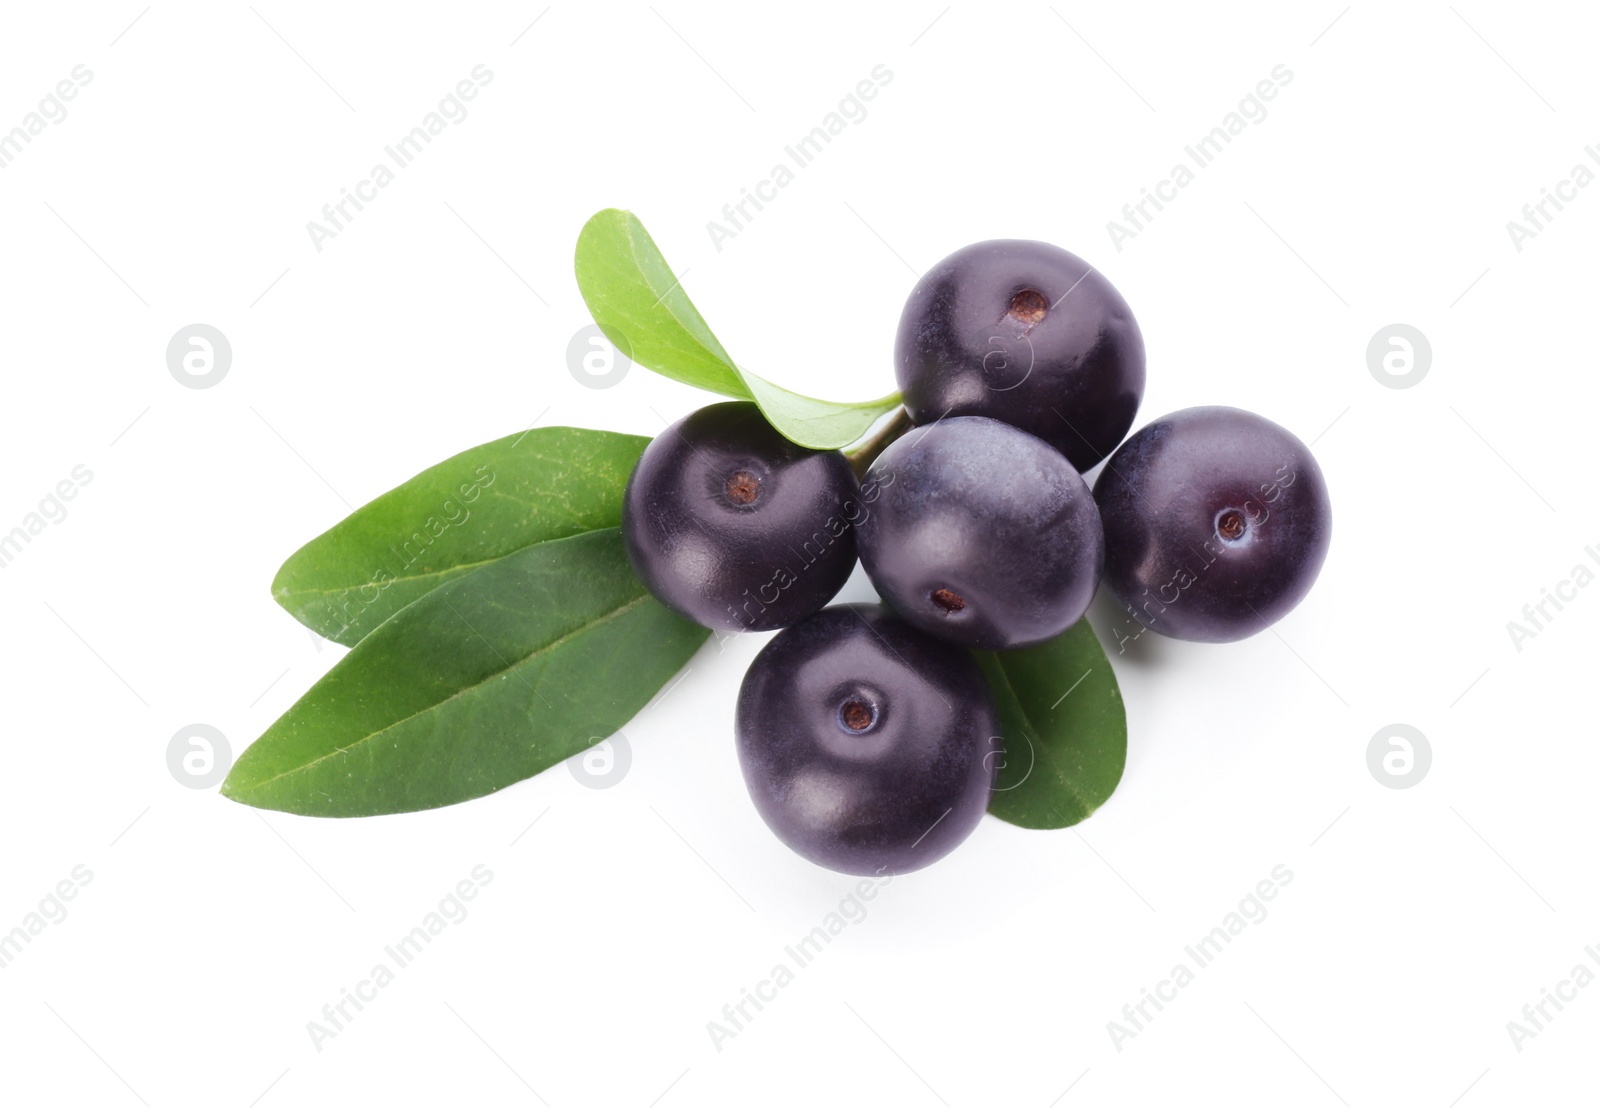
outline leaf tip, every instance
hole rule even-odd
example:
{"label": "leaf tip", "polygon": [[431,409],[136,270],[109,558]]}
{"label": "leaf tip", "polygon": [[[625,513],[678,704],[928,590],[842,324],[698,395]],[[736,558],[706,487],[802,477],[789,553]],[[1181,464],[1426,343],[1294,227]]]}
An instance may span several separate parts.
{"label": "leaf tip", "polygon": [[218,790],[220,795],[236,803],[248,805],[253,804],[249,799],[248,790],[235,779],[234,772],[230,771],[229,775],[225,778]]}
{"label": "leaf tip", "polygon": [[580,245],[591,231],[606,225],[625,223],[635,218],[630,210],[608,206],[597,211],[584,223],[579,235]]}

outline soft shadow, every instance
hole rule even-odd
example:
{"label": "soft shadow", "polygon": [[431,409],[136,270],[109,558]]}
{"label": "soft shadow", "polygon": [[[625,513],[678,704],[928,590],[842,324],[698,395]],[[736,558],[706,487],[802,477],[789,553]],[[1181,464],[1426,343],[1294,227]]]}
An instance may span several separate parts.
{"label": "soft shadow", "polygon": [[1102,587],[1097,593],[1086,615],[1113,664],[1130,663],[1141,668],[1158,668],[1171,659],[1173,651],[1172,641],[1147,628],[1132,618],[1111,592]]}

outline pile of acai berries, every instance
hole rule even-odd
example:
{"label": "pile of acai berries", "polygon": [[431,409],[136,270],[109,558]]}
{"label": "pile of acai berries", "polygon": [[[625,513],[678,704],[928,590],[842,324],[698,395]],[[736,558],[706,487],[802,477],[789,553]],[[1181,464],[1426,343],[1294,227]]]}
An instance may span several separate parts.
{"label": "pile of acai berries", "polygon": [[[997,240],[964,247],[935,266],[913,290],[900,321],[894,360],[905,411],[854,457],[800,447],[779,435],[751,402],[709,405],[672,425],[647,447],[628,484],[622,517],[627,553],[638,576],[663,603],[699,624],[730,631],[782,631],[755,656],[740,689],[735,723],[740,763],[757,810],[782,841],[817,864],[851,874],[904,873],[938,860],[969,835],[987,809],[997,773],[998,713],[986,680],[967,648],[1004,652],[1048,641],[1081,620],[1102,582],[1140,628],[1181,639],[1223,643],[1259,633],[1288,613],[1309,591],[1329,546],[1331,515],[1325,481],[1308,447],[1282,427],[1247,411],[1213,405],[1177,411],[1127,436],[1144,393],[1145,364],[1142,334],[1123,297],[1077,256],[1039,241]],[[830,605],[859,559],[883,603]],[[1081,474],[1106,461],[1092,492]]]}

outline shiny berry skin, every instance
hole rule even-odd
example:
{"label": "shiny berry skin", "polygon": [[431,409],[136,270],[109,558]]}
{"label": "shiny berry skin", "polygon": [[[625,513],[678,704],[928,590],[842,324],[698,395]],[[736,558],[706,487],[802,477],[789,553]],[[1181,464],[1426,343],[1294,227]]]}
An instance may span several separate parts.
{"label": "shiny berry skin", "polygon": [[1321,569],[1331,538],[1331,510],[1324,476],[1307,446],[1287,430],[1253,413],[1225,406],[1189,408],[1166,416],[1141,429],[1113,455],[1094,486],[1106,534],[1106,584],[1135,621],[1159,633],[1195,642],[1228,642],[1254,635],[1281,619],[1306,596]]}
{"label": "shiny berry skin", "polygon": [[1141,332],[1126,302],[1110,282],[1075,255],[1043,242],[995,239],[964,247],[938,263],[920,279],[903,309],[895,349],[896,375],[910,418],[920,426],[947,416],[977,415],[1001,420],[1039,436],[1062,452],[1079,472],[1086,472],[1115,449],[1132,425],[1145,388],[1145,354]]}
{"label": "shiny berry skin", "polygon": [[1081,618],[1093,597],[1102,568],[1104,549],[1099,513],[1086,483],[1060,453],[1034,436],[989,418],[960,416],[915,429],[890,445],[865,473],[860,491],[866,514],[856,532],[863,565],[885,603],[910,624],[930,634],[971,647],[996,650],[1036,644],[1057,635]]}
{"label": "shiny berry skin", "polygon": [[771,830],[792,849],[821,867],[856,875],[898,874],[916,870],[942,858],[969,835],[988,809],[1000,749],[997,713],[983,675],[968,652],[920,634],[878,606],[846,605],[830,607],[773,638],[754,659],[741,685],[735,717],[739,762],[756,808]]}
{"label": "shiny berry skin", "polygon": [[726,630],[771,630],[797,622],[821,609],[847,581],[856,561],[854,522],[861,515],[852,468],[838,451],[809,451],[786,440],[773,429],[752,402],[725,402],[702,408],[668,427],[647,446],[628,482],[623,501],[622,526],[627,555],[637,576],[661,602],[697,623]]}

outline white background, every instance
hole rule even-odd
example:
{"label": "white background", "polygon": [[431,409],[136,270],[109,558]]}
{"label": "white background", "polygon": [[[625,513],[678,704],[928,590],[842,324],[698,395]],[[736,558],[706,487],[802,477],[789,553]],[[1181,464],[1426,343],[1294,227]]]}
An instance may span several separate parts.
{"label": "white background", "polygon": [[[1600,188],[1586,189],[1518,252],[1505,227],[1600,142],[1591,82],[1595,28],[1574,5],[1058,5],[554,6],[176,5],[8,5],[0,31],[0,131],[17,125],[79,63],[94,79],[0,174],[5,399],[0,534],[18,525],[80,463],[94,478],[0,575],[7,729],[0,797],[0,933],[82,864],[94,878],[0,975],[0,1103],[17,1110],[295,1111],[464,1109],[857,1110],[1503,1110],[1591,1106],[1600,991],[1588,987],[1518,1052],[1506,1025],[1600,946],[1593,667],[1600,588],[1587,589],[1518,650],[1505,626],[1600,546],[1592,484],[1594,255]],[[802,862],[767,833],[746,798],[731,745],[732,697],[758,638],[705,649],[671,697],[627,727],[634,765],[616,788],[592,791],[561,767],[485,799],[435,812],[353,822],[257,813],[171,777],[167,744],[185,724],[215,725],[238,753],[336,660],[269,598],[280,560],[358,505],[445,456],[537,422],[652,432],[710,398],[637,369],[609,391],[584,387],[566,369],[568,339],[589,321],[571,275],[580,224],[605,205],[638,211],[731,353],[768,377],[824,397],[871,398],[891,388],[892,331],[916,272],[969,241],[1042,238],[1086,256],[1126,294],[1148,342],[1149,384],[1140,422],[1195,403],[1240,404],[1313,439],[1335,501],[1335,541],[1319,585],[1276,632],[1226,647],[1144,641],[1115,660],[1131,728],[1127,774],[1112,801],[1078,830],[1036,834],[989,819],[947,861],[895,883],[735,1039],[716,1050],[706,1027],[836,906],[853,882]],[[494,74],[469,111],[319,253],[305,229],[480,62]],[[479,863],[494,877],[454,924],[319,1053],[306,1028]],[[704,229],[881,63],[894,75],[868,109],[720,252]],[[1268,109],[1120,252],[1105,228],[1281,63],[1294,75]],[[1106,1029],[1280,863],[1294,877],[1253,924],[1120,1051]],[[167,341],[191,322],[223,330],[235,356],[220,385],[193,391],[167,371]],[[1367,342],[1392,322],[1424,331],[1434,363],[1417,387],[1386,388],[1368,371]],[[1433,766],[1413,789],[1388,789],[1368,771],[1368,741],[1396,721],[1427,736]]]}

